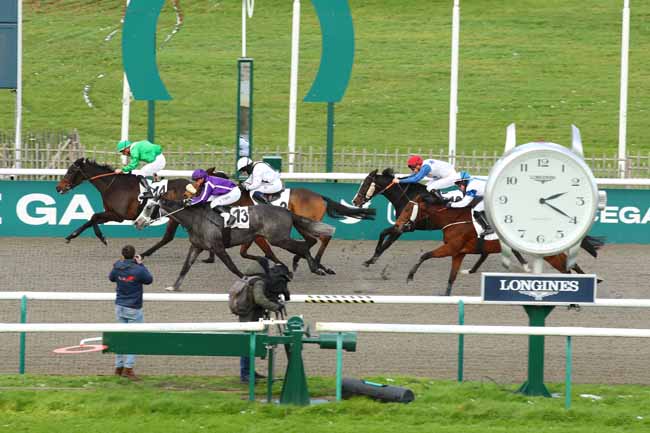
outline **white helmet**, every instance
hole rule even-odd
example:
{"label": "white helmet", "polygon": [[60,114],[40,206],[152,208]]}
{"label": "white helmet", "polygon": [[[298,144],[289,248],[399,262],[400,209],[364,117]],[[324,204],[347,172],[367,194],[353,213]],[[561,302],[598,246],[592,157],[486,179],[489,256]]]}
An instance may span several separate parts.
{"label": "white helmet", "polygon": [[237,171],[241,171],[243,168],[247,167],[253,163],[253,160],[246,156],[243,156],[237,160]]}
{"label": "white helmet", "polygon": [[238,172],[242,170],[244,168],[252,164],[253,162],[250,158],[246,157],[242,157],[240,158],[239,158],[236,164],[236,167]]}

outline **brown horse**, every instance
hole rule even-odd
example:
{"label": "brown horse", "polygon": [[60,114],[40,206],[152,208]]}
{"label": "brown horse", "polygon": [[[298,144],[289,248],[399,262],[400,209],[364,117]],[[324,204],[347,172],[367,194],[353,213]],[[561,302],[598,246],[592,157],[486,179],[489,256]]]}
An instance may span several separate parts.
{"label": "brown horse", "polygon": [[[440,204],[429,205],[419,196],[414,200],[410,200],[399,215],[395,225],[398,231],[404,230],[404,226],[410,221],[416,205],[418,206],[415,217],[415,223],[425,223],[432,228],[442,230],[443,234],[443,245],[422,255],[417,263],[410,270],[406,282],[412,281],[415,274],[422,263],[431,258],[452,257],[452,263],[445,295],[450,295],[452,287],[464,258],[468,254],[492,254],[501,252],[501,246],[498,240],[482,241],[483,246],[479,249],[479,239],[473,225],[470,208],[448,208]],[[545,257],[546,261],[557,270],[563,273],[570,273],[566,268],[566,254],[561,254],[553,256]],[[587,236],[583,241],[583,247],[595,256],[596,250],[603,244],[600,240]],[[571,268],[578,273],[584,273],[577,264]],[[585,243],[589,244],[590,248],[585,247]]]}
{"label": "brown horse", "polygon": [[[116,175],[112,167],[84,158],[78,158],[67,170],[66,174],[56,185],[56,191],[63,195],[84,181],[88,181],[100,192],[104,208],[103,212],[96,213],[85,223],[65,238],[68,243],[92,225],[96,237],[106,245],[106,240],[98,225],[111,221],[121,222],[125,220],[135,220],[145,205],[139,201],[140,190],[138,177],[130,174],[122,174]],[[163,239],[142,254],[142,256],[148,256],[167,243],[174,237],[178,225],[177,221],[169,220]],[[167,194],[171,199],[178,199],[182,198],[186,186],[189,182],[184,179],[174,179],[168,181]]]}
{"label": "brown horse", "polygon": [[[331,218],[340,219],[347,217],[362,219],[374,219],[376,213],[376,209],[357,208],[349,207],[342,205],[331,199],[304,188],[292,188],[289,195],[288,210],[298,216],[308,218],[314,221],[321,221],[327,213]],[[318,252],[314,258],[319,268],[330,274],[335,274],[335,271],[330,268],[325,267],[321,262],[322,257],[331,239],[331,235],[320,235],[318,239],[306,233],[300,233],[305,239],[310,247],[314,245],[319,239],[321,243]],[[242,193],[241,199],[232,205],[235,206],[250,206],[255,204],[251,198],[249,192],[241,187]],[[297,269],[298,263],[301,257],[296,254],[293,259],[293,271]],[[248,243],[241,246],[241,254],[244,255],[252,243]],[[214,260],[214,255],[212,252],[209,258],[203,261],[211,264]],[[278,260],[267,255],[267,257],[276,262]],[[260,242],[256,239],[256,243],[260,246]]]}

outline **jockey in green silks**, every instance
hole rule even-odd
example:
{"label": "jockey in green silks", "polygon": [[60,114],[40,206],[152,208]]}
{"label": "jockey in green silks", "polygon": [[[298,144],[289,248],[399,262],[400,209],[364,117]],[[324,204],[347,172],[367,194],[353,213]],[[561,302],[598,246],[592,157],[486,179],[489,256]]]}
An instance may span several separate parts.
{"label": "jockey in green silks", "polygon": [[[152,143],[146,140],[138,141],[133,143],[127,140],[123,140],[118,143],[117,147],[117,151],[131,158],[129,164],[120,169],[115,170],[115,174],[126,173],[124,174],[132,173],[143,177],[152,176],[156,182],[157,178],[156,173],[164,169],[166,162],[161,146]],[[137,170],[136,169],[141,161],[146,163],[141,169]]]}

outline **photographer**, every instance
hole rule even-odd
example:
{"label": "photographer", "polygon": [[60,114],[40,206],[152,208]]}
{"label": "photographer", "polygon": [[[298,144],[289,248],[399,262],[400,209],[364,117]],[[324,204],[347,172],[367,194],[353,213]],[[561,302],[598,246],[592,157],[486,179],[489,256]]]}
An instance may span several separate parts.
{"label": "photographer", "polygon": [[[229,304],[231,311],[238,316],[240,322],[255,322],[269,317],[269,311],[283,314],[285,302],[289,300],[290,296],[287,285],[291,278],[291,274],[286,266],[277,264],[271,267],[265,259],[262,264],[253,261],[245,271],[243,278],[236,281],[229,291]],[[249,383],[249,357],[240,357],[240,379],[242,383]],[[256,379],[265,377],[255,372]]]}
{"label": "photographer", "polygon": [[[109,275],[109,280],[116,283],[116,317],[119,323],[140,323],[144,322],[143,313],[143,284],[152,284],[153,278],[148,270],[142,263],[141,257],[135,254],[135,248],[131,245],[127,245],[122,248],[122,260],[116,261]],[[135,355],[116,354],[115,375],[125,377],[131,380],[139,380],[134,371]]]}

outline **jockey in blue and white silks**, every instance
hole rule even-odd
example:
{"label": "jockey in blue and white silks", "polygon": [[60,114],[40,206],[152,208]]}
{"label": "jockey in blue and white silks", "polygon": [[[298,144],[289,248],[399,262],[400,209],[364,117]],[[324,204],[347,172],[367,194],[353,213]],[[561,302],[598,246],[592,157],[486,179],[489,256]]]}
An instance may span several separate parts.
{"label": "jockey in blue and white silks", "polygon": [[434,159],[423,160],[422,156],[414,155],[407,160],[408,167],[412,170],[413,174],[405,178],[400,179],[394,178],[392,182],[401,184],[416,183],[422,180],[426,177],[428,181],[425,188],[433,195],[441,201],[447,200],[440,195],[439,190],[453,186],[458,176],[456,170],[450,163]]}
{"label": "jockey in blue and white silks", "polygon": [[483,236],[489,234],[494,233],[485,216],[484,203],[484,196],[486,184],[486,180],[475,178],[465,171],[461,171],[454,183],[463,194],[463,196],[460,200],[448,203],[447,207],[458,208],[472,206],[475,218],[484,229]]}

